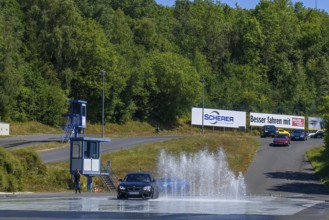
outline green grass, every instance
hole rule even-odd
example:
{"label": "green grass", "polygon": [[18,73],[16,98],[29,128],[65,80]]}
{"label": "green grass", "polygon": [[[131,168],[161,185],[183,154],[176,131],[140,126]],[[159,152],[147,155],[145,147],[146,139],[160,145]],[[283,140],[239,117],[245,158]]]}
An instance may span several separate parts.
{"label": "green grass", "polygon": [[141,147],[124,150],[104,155],[102,159],[104,163],[108,160],[111,160],[112,167],[120,176],[124,176],[128,171],[148,171],[156,174],[156,168],[160,151],[163,150],[173,155],[178,155],[181,153],[190,153],[197,152],[203,149],[206,149],[211,152],[216,152],[222,147],[226,152],[230,168],[236,173],[241,172],[245,173],[258,147],[258,143],[253,137],[241,137],[221,136],[216,135],[204,137],[200,136],[184,138],[146,145]]}
{"label": "green grass", "polygon": [[[136,171],[149,171],[156,175],[157,162],[158,162],[160,151],[163,150],[173,155],[178,155],[182,152],[190,153],[197,152],[206,148],[211,152],[216,152],[222,147],[226,153],[227,157],[228,163],[232,171],[236,173],[240,172],[245,173],[258,148],[259,144],[254,137],[246,133],[237,132],[231,129],[219,129],[205,127],[204,136],[202,136],[200,127],[192,127],[187,123],[181,122],[176,128],[170,129],[161,128],[161,133],[156,135],[180,135],[185,137],[184,138],[149,144],[133,148],[105,154],[102,155],[102,162],[105,166],[107,160],[111,160],[111,165],[117,175],[122,178],[127,172]],[[63,162],[59,163],[46,164],[46,171],[41,175],[30,174],[22,179],[25,191],[44,192],[59,192],[73,190],[73,186],[69,172],[69,162]],[[155,136],[155,128],[148,123],[136,122],[129,122],[123,125],[111,124],[106,124],[105,129],[105,137],[151,136]],[[63,133],[62,129],[49,127],[36,122],[29,122],[27,123],[11,123],[11,135],[25,135],[41,133]],[[34,152],[64,147],[69,144],[53,143],[44,144],[27,147],[26,150]],[[88,124],[85,134],[101,134],[102,128],[100,124]],[[94,185],[105,190],[100,178],[94,178]],[[86,191],[86,178],[82,178],[82,186]]]}
{"label": "green grass", "polygon": [[68,147],[69,145],[69,143],[63,143],[51,142],[53,143],[42,144],[34,145],[26,147],[25,148],[32,151],[37,152],[52,150],[54,149]]}
{"label": "green grass", "polygon": [[328,151],[326,151],[324,147],[318,147],[310,150],[306,153],[308,158],[312,165],[316,173],[320,178],[321,182],[325,184],[325,185],[329,190],[329,164],[328,157],[329,159]]}
{"label": "green grass", "polygon": [[[104,127],[104,132],[106,137],[117,137],[140,136],[147,136],[155,134],[155,127],[150,124],[146,122],[132,121],[120,125],[118,124],[107,123]],[[59,127],[55,128],[34,121],[21,123],[17,122],[10,122],[10,136],[24,135],[39,134],[59,134],[64,133],[63,129]],[[162,128],[160,135],[166,135],[189,134],[195,132],[200,134],[200,129],[196,128],[190,128],[188,124],[182,122],[173,129],[166,129]],[[102,131],[102,127],[101,124],[89,124],[89,122],[85,131],[86,134],[97,134],[101,135]]]}
{"label": "green grass", "polygon": [[[148,123],[144,122],[137,122],[131,121],[133,122],[128,122],[124,124],[120,125],[116,124],[111,124],[109,123],[104,126],[104,131],[105,137],[118,137],[139,136],[143,136],[154,135],[154,133],[155,129]],[[101,134],[102,132],[102,126],[99,124],[88,124],[85,133],[88,134]]]}
{"label": "green grass", "polygon": [[[118,137],[141,136],[146,136],[155,135],[155,127],[147,122],[131,121],[124,124],[114,124],[108,123],[105,125],[104,132],[106,137]],[[181,121],[174,127],[168,128],[160,126],[161,131],[158,135],[179,135],[196,136],[200,136],[202,133],[200,126],[191,126],[189,121]],[[221,134],[236,135],[237,133],[240,135],[249,135],[249,133],[240,133],[233,129],[226,128],[225,130],[222,128],[209,127],[205,127],[204,132],[206,135]],[[102,126],[99,124],[88,124],[85,133],[88,134],[102,134]],[[253,132],[253,135],[259,136],[259,131],[255,129]]]}
{"label": "green grass", "polygon": [[30,122],[26,122],[22,123],[16,122],[11,122],[10,125],[10,135],[12,136],[21,135],[40,134],[52,134],[63,133],[63,130],[60,128],[56,128],[45,125],[38,122],[32,121]]}
{"label": "green grass", "polygon": [[[157,164],[159,157],[160,151],[163,150],[173,155],[178,155],[182,152],[190,153],[197,152],[203,149],[207,149],[211,152],[216,152],[222,147],[226,152],[229,165],[232,171],[236,173],[240,172],[245,173],[258,148],[259,142],[251,136],[233,135],[222,134],[224,135],[208,135],[204,137],[200,136],[189,136],[184,138],[149,144],[137,147],[106,154],[102,155],[102,162],[105,166],[107,160],[111,160],[111,165],[117,176],[123,178],[128,172],[137,171],[141,171],[150,172],[157,176]],[[67,162],[48,164],[47,167],[49,171],[63,170],[68,174],[69,167],[69,163]],[[94,178],[94,185],[95,185],[102,190],[106,190],[99,178]],[[82,182],[83,187],[86,188],[86,179],[83,177]],[[57,190],[61,191],[65,191],[65,187]]]}
{"label": "green grass", "polygon": [[[118,137],[141,136],[146,136],[155,135],[155,127],[149,123],[145,122],[135,121],[131,121],[124,124],[117,124],[107,123],[104,127],[104,132],[106,137]],[[10,136],[24,135],[39,134],[60,134],[65,133],[61,127],[52,127],[33,121],[21,123],[17,122],[10,122]],[[174,127],[168,128],[160,126],[161,131],[158,135],[178,135],[199,136],[202,132],[199,126],[191,126],[189,121],[181,121]],[[234,135],[238,133],[240,135],[248,135],[248,133],[239,133],[232,129],[226,128],[225,130],[222,128],[209,127],[205,127],[204,132],[206,135],[221,134],[230,134]],[[101,135],[102,131],[102,127],[101,124],[92,124],[88,123],[85,134],[96,134]],[[253,130],[253,135],[259,136],[259,130]]]}

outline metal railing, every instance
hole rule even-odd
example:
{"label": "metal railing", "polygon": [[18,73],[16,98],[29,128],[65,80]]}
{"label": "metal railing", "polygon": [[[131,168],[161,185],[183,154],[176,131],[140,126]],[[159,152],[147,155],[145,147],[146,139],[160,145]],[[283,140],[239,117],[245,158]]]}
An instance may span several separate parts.
{"label": "metal railing", "polygon": [[101,179],[102,179],[104,183],[110,191],[114,190],[117,191],[117,187],[119,184],[119,179],[116,174],[114,170],[109,166],[109,161],[107,165],[107,166],[102,165],[102,171],[104,172],[100,172],[104,174],[105,172],[105,175],[101,175]]}
{"label": "metal railing", "polygon": [[80,121],[78,116],[74,116],[73,115],[73,120],[71,119],[72,117],[68,116],[67,119],[67,121],[64,130],[65,131],[64,135],[62,135],[61,139],[62,143],[66,142],[70,141],[69,140],[74,134],[76,128],[79,124],[79,120]]}

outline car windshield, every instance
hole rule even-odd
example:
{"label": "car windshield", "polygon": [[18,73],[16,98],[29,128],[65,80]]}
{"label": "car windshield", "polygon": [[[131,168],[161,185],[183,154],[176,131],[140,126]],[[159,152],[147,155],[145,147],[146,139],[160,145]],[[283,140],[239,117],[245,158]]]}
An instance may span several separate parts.
{"label": "car windshield", "polygon": [[145,174],[128,174],[125,179],[124,181],[129,182],[150,182],[151,180],[149,175]]}
{"label": "car windshield", "polygon": [[285,134],[279,134],[275,137],[278,138],[286,138],[288,136]]}

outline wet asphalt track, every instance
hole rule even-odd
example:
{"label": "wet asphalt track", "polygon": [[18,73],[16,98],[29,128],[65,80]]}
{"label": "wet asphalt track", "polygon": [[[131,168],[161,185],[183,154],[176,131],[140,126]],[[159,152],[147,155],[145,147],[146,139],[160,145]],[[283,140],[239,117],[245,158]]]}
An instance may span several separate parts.
{"label": "wet asphalt track", "polygon": [[4,195],[0,196],[0,219],[103,219],[296,219],[300,220],[305,219],[328,219],[329,215],[329,203],[319,200],[301,197],[248,197],[237,199],[231,199],[221,200],[217,198],[175,198],[163,197],[153,200],[139,200],[135,199],[125,200],[117,200],[114,195],[97,193],[84,193],[80,195],[71,193],[61,193],[59,194],[42,194]]}
{"label": "wet asphalt track", "polygon": [[[86,193],[78,195],[72,193],[24,194],[0,194],[0,219],[306,219],[329,219],[329,202],[328,193],[322,189],[319,183],[304,157],[299,155],[308,148],[320,145],[322,140],[310,140],[306,142],[295,142],[289,147],[274,147],[270,145],[271,139],[262,139],[262,144],[246,175],[246,180],[248,188],[248,195],[243,198],[222,200],[217,198],[169,198],[163,197],[153,200],[117,200],[114,194]],[[285,154],[294,165],[283,164],[286,159]],[[22,145],[34,141],[21,140]],[[10,147],[14,146],[14,140],[10,140]],[[295,160],[292,155],[298,155]],[[313,189],[315,185],[320,188]]]}

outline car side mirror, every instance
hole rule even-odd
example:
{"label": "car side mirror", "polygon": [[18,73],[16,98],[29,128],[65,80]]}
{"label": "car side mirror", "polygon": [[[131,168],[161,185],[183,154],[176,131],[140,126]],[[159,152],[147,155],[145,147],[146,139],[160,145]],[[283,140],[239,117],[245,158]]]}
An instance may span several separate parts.
{"label": "car side mirror", "polygon": [[122,182],[122,179],[119,179],[119,182]]}

